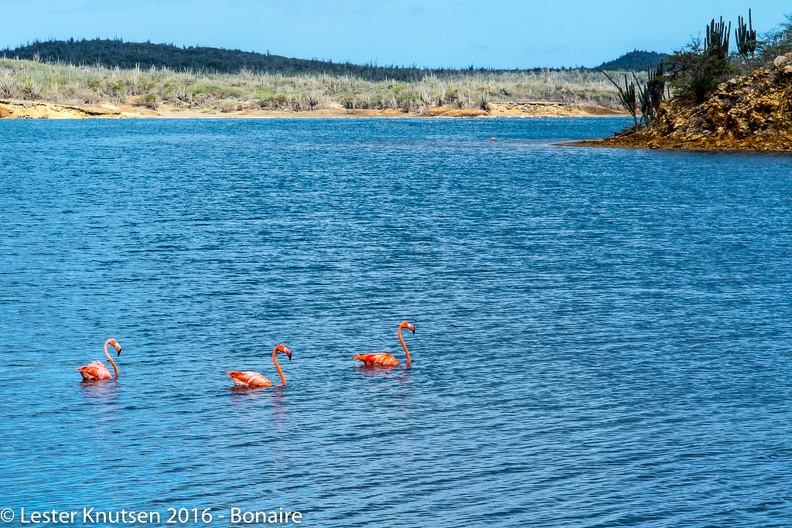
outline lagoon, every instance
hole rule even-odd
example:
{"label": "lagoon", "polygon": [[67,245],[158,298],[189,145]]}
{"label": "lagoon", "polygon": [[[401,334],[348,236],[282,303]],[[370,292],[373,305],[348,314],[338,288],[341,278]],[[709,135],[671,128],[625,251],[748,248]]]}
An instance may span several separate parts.
{"label": "lagoon", "polygon": [[[792,159],[788,156],[567,147],[558,143],[610,134],[628,124],[624,118],[572,119],[307,119],[0,121],[0,508],[161,512],[211,508],[215,525],[226,526],[232,510],[300,512],[303,526],[783,526],[791,518],[789,456],[792,451],[792,274]],[[289,385],[257,391],[235,391],[224,370],[255,370],[276,381],[271,349],[283,341],[295,358],[281,363]],[[123,345],[117,382],[82,384],[76,368],[102,356],[102,343],[113,336]],[[395,330],[402,319],[415,324],[416,334],[404,334],[414,363],[389,370],[358,369],[353,354],[387,350],[404,362]]]}

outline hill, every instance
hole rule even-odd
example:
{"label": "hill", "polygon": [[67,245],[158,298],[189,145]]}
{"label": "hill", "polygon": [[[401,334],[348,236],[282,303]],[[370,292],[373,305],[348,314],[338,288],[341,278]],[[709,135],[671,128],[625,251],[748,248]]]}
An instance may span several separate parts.
{"label": "hill", "polygon": [[[317,75],[352,76],[375,82],[389,80],[408,82],[418,81],[427,75],[442,77],[484,73],[504,73],[556,71],[561,72],[571,70],[566,68],[540,68],[506,69],[472,68],[459,69],[437,68],[431,69],[412,66],[380,66],[373,64],[356,65],[348,62],[342,63],[312,59],[300,59],[271,54],[210,47],[181,47],[170,44],[160,44],[148,42],[125,42],[121,39],[59,40],[35,41],[19,47],[0,50],[0,56],[54,64],[69,64],[77,66],[101,66],[106,68],[135,69],[165,68],[176,71],[187,71],[222,74],[237,74],[243,71],[287,75]],[[600,64],[601,69],[645,71],[648,65],[655,66],[665,55],[653,52],[633,51],[615,60]]]}
{"label": "hill", "polygon": [[392,80],[409,82],[419,80],[428,74],[442,76],[450,74],[490,72],[500,73],[526,70],[498,70],[469,68],[464,70],[446,69],[425,69],[416,67],[363,65],[328,61],[290,58],[278,55],[208,47],[180,47],[169,44],[126,42],[120,39],[104,39],[80,40],[58,40],[38,41],[12,49],[0,50],[1,56],[51,63],[63,63],[75,65],[102,66],[108,68],[132,69],[167,68],[172,70],[227,74],[237,74],[244,70],[255,73],[276,73],[284,75],[311,74],[349,75],[372,81]]}
{"label": "hill", "polygon": [[611,71],[645,71],[649,68],[655,69],[657,66],[667,55],[662,53],[647,51],[634,50],[634,51],[627,53],[616,59],[600,64],[597,68],[602,70]]}

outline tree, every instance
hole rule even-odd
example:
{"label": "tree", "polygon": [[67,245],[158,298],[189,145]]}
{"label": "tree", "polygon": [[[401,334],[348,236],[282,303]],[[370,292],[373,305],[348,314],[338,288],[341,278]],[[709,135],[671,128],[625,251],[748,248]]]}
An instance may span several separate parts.
{"label": "tree", "polygon": [[697,104],[704,101],[709,93],[715,89],[722,80],[737,72],[729,59],[729,43],[731,27],[731,22],[726,26],[721,17],[717,23],[714,18],[706,29],[706,37],[703,45],[699,38],[695,38],[683,49],[674,51],[666,61],[669,83],[678,91],[680,96],[692,96]]}
{"label": "tree", "polygon": [[762,62],[771,62],[778,56],[792,51],[792,14],[786,16],[786,21],[782,23],[777,27],[765,34],[763,39],[757,45],[759,57]]}

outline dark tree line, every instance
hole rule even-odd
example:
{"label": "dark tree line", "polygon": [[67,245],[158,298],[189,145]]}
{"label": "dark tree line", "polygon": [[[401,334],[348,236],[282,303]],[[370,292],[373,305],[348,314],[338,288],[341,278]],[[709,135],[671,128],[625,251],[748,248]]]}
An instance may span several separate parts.
{"label": "dark tree line", "polygon": [[491,73],[518,72],[531,70],[499,70],[469,67],[465,69],[426,69],[413,66],[379,66],[374,64],[360,65],[328,61],[297,59],[277,55],[207,47],[180,47],[168,44],[125,42],[119,39],[106,39],[80,40],[70,39],[65,41],[61,40],[37,41],[12,49],[1,50],[1,54],[7,57],[54,63],[58,62],[77,65],[99,65],[110,68],[130,69],[167,68],[178,71],[188,71],[236,74],[243,70],[259,73],[277,73],[286,75],[309,74],[349,75],[372,81],[391,80],[405,82],[416,82],[430,74],[442,77],[476,72]]}

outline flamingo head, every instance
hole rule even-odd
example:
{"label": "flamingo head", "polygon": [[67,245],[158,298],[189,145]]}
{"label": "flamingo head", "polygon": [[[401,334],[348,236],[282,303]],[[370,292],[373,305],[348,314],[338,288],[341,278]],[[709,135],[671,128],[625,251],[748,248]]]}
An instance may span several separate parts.
{"label": "flamingo head", "polygon": [[122,349],[122,348],[120,344],[118,343],[116,339],[112,338],[108,340],[108,344],[113,346],[117,350],[117,354],[119,357]]}
{"label": "flamingo head", "polygon": [[285,353],[290,361],[291,361],[292,357],[292,353],[284,344],[280,344],[275,348],[275,352],[281,352]]}
{"label": "flamingo head", "polygon": [[410,330],[414,335],[415,333],[415,327],[411,324],[405,321],[401,323],[399,329],[406,328]]}

